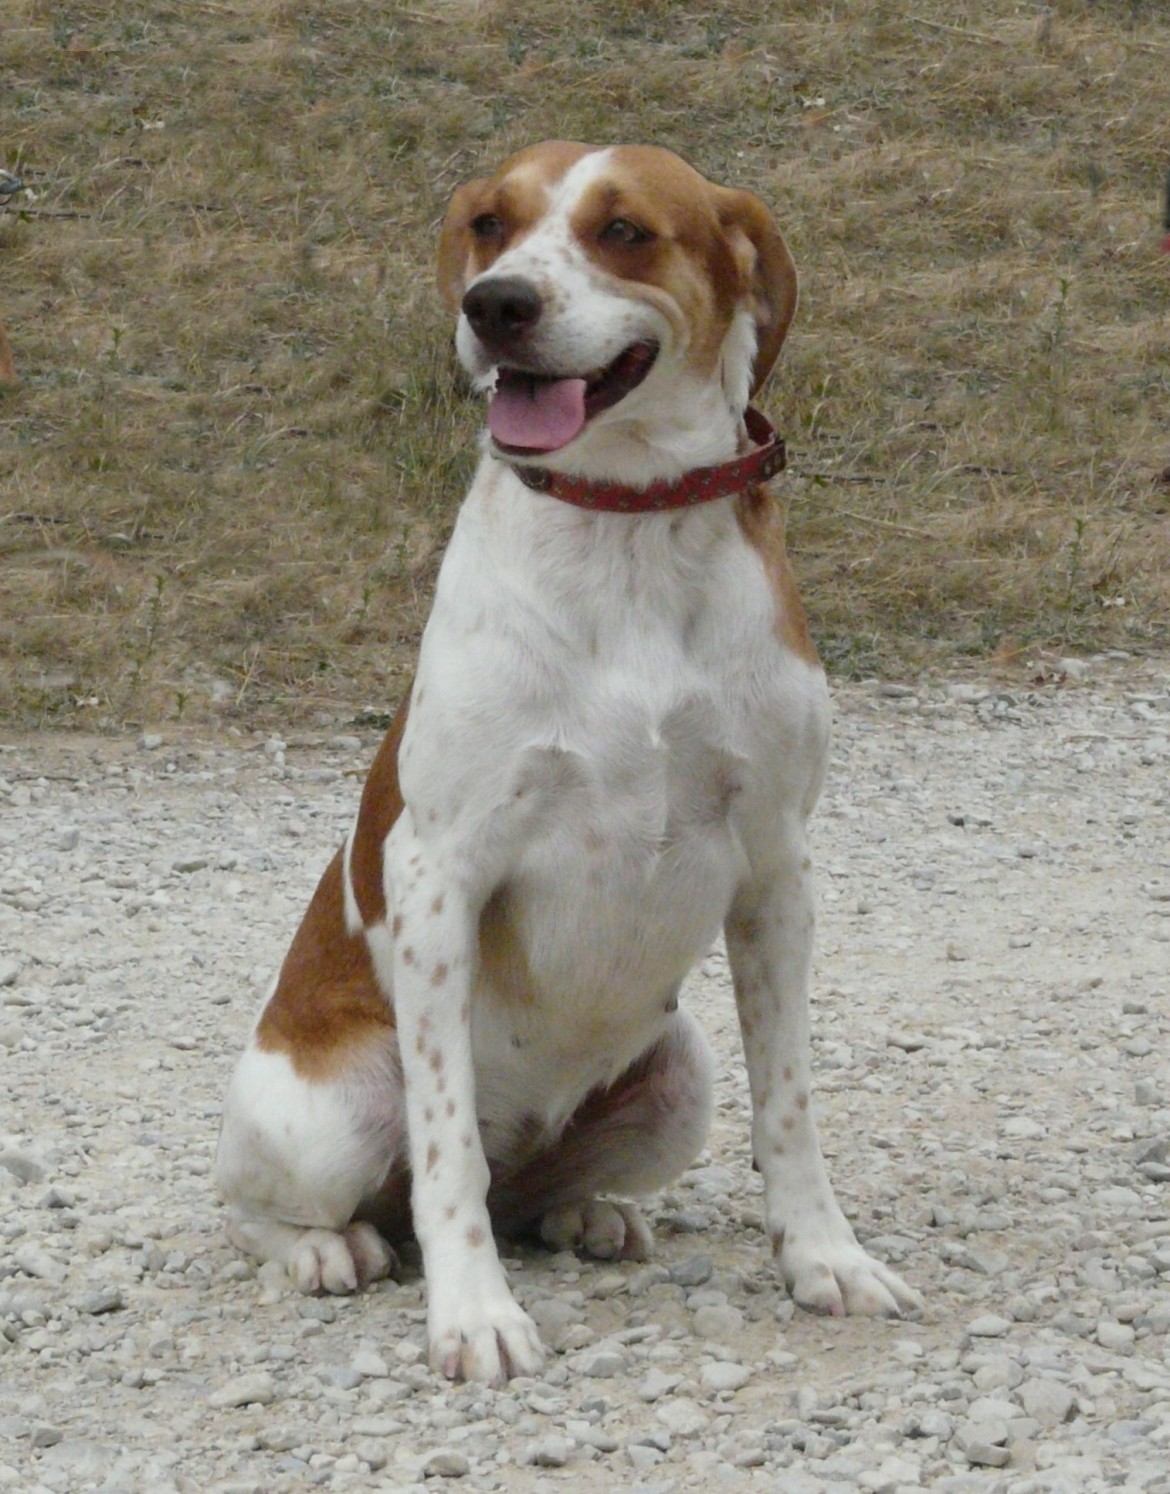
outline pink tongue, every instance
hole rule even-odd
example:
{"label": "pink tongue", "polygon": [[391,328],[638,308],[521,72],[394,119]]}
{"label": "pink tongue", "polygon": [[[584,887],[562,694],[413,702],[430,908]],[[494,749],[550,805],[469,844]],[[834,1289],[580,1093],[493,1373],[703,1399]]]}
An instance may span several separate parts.
{"label": "pink tongue", "polygon": [[550,452],[563,446],[579,434],[585,424],[585,379],[573,378],[551,381],[531,380],[512,377],[501,383],[489,402],[488,425],[493,436],[500,444],[542,452]]}

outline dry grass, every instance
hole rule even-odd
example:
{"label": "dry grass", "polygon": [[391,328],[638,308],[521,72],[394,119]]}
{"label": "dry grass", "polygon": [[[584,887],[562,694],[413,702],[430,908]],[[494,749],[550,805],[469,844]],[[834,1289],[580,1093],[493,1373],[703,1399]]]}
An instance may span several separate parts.
{"label": "dry grass", "polygon": [[1170,457],[1170,263],[1158,255],[1158,192],[1166,158],[1170,17],[1162,0],[1027,5],[1015,0],[823,0],[511,4],[125,0],[119,5],[10,0],[5,30],[0,165],[23,171],[36,199],[0,215],[0,319],[7,321],[24,387],[0,399],[0,718],[11,724],[119,725],[215,711],[255,721],[333,713],[394,698],[409,668],[442,545],[468,472],[479,410],[460,390],[431,279],[435,229],[451,187],[522,143],[547,136],[650,140],[676,148],[715,178],[753,187],[775,206],[803,273],[803,310],[767,402],[791,440],[790,538],[827,660],[839,670],[909,669],[965,654],[1033,648],[1163,647],[1170,638],[1170,487],[1155,480]]}

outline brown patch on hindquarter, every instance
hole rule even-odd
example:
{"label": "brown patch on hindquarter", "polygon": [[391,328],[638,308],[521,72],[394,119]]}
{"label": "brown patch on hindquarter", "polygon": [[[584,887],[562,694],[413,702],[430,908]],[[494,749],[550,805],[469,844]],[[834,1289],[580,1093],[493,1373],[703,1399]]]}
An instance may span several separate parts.
{"label": "brown patch on hindquarter", "polygon": [[345,926],[343,887],[343,853],[339,850],[322,877],[283,964],[274,993],[266,1005],[256,1030],[255,1041],[260,1050],[287,1054],[301,1078],[324,1079],[351,1059],[354,1047],[375,1040],[390,1041],[394,1030],[394,1013],[378,985],[364,934],[349,935]]}
{"label": "brown patch on hindquarter", "polygon": [[[351,1058],[356,1045],[392,1039],[395,1025],[393,1010],[379,986],[364,933],[349,934],[346,926],[344,888],[344,851],[337,852],[321,879],[282,966],[275,991],[264,1008],[254,1038],[260,1050],[287,1053],[300,1077],[323,1080]],[[401,704],[371,768],[364,788],[350,858],[351,883],[365,925],[385,920],[386,908],[382,877],[382,849],[386,837],[402,809],[396,762],[408,711],[408,696]]]}
{"label": "brown patch on hindquarter", "polygon": [[777,502],[763,486],[755,486],[740,494],[736,500],[736,519],[744,539],[757,552],[775,600],[774,630],[785,647],[808,664],[819,665],[819,658],[808,628],[806,614],[786,551],[783,518]]}

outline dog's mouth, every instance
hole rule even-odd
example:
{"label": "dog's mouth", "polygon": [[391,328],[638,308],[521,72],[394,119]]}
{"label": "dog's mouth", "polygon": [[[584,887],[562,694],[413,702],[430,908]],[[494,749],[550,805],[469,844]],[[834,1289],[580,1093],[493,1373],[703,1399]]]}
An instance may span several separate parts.
{"label": "dog's mouth", "polygon": [[647,377],[658,355],[658,346],[650,341],[631,344],[606,367],[582,376],[556,376],[500,365],[488,412],[489,428],[497,448],[510,455],[544,454],[556,451],[578,436],[592,418],[620,402]]}

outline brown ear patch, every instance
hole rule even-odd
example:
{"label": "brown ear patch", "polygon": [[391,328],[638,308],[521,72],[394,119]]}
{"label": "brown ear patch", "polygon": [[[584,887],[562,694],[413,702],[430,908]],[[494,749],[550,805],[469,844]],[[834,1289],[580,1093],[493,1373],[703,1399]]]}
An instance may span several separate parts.
{"label": "brown ear patch", "polygon": [[740,190],[720,189],[718,195],[720,219],[728,236],[750,298],[757,326],[757,350],[753,364],[751,394],[756,394],[773,366],[795,313],[798,296],[798,281],[796,269],[783,237],[763,202],[752,193]]}

